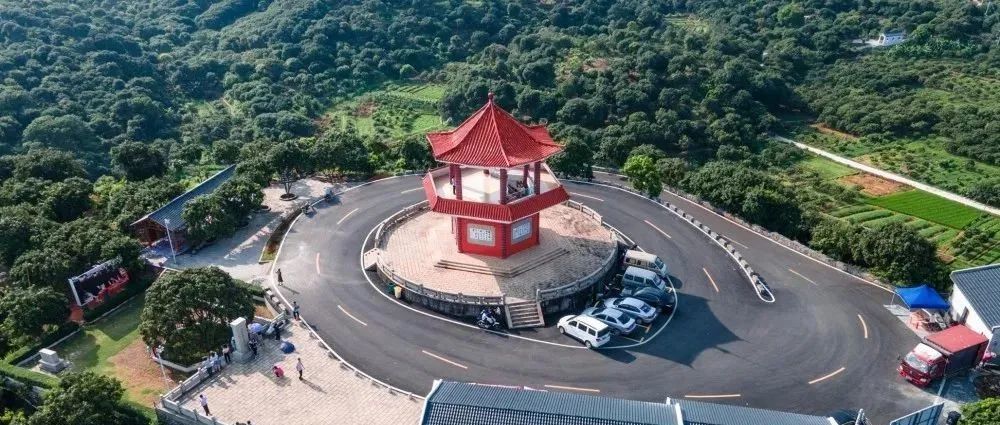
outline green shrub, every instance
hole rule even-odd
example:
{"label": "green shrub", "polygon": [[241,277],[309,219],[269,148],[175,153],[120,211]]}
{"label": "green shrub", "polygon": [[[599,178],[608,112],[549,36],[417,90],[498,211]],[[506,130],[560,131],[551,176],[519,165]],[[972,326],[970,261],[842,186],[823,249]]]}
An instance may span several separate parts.
{"label": "green shrub", "polygon": [[32,356],[35,352],[52,344],[80,328],[79,324],[72,322],[66,322],[54,330],[40,337],[37,342],[7,353],[3,358],[3,362],[9,364],[14,365]]}
{"label": "green shrub", "polygon": [[5,363],[0,363],[0,376],[9,378],[25,384],[50,389],[58,385],[59,379],[55,377],[15,366]]}

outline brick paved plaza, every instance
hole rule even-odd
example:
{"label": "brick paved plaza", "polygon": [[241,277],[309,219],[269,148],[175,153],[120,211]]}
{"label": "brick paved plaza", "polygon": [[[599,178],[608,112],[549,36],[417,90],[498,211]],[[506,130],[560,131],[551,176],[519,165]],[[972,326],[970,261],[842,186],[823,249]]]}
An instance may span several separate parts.
{"label": "brick paved plaza", "polygon": [[[560,204],[540,212],[540,245],[504,259],[492,257],[459,253],[451,229],[451,216],[426,211],[394,228],[388,238],[382,257],[387,260],[397,274],[432,289],[448,293],[481,296],[498,296],[502,294],[527,299],[534,298],[536,284],[543,288],[570,282],[588,275],[601,267],[616,246],[610,231],[595,220],[572,208]],[[554,250],[561,250],[563,254],[537,267],[511,277],[507,277],[436,267],[435,263],[443,260],[458,263],[501,269],[515,267]]]}
{"label": "brick paved plaza", "polygon": [[[349,369],[341,367],[338,361],[328,356],[326,350],[299,325],[293,325],[281,336],[295,345],[297,351],[287,355],[280,352],[277,342],[272,339],[267,340],[258,359],[243,364],[235,363],[186,394],[179,401],[186,409],[201,410],[197,397],[203,393],[208,397],[209,407],[218,420],[230,425],[251,420],[254,425],[293,425],[364,424],[409,425],[418,423],[423,401],[400,394],[392,394],[383,387],[373,385],[371,381],[357,376]],[[299,382],[294,367],[297,357],[302,357],[305,368],[305,380]],[[282,379],[275,378],[270,369],[274,364],[280,364],[287,375]]]}

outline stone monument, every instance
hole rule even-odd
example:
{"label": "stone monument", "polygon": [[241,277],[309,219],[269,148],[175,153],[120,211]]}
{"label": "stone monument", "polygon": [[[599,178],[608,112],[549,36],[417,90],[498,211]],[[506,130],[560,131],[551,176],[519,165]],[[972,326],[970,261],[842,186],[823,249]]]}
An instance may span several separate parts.
{"label": "stone monument", "polygon": [[53,374],[58,373],[68,367],[69,365],[67,361],[59,357],[57,353],[53,350],[47,348],[39,350],[40,360],[40,368],[45,371]]}
{"label": "stone monument", "polygon": [[244,362],[251,358],[251,352],[249,346],[249,337],[246,319],[242,317],[233,320],[230,324],[233,336],[232,341],[232,356],[235,361],[240,362]]}

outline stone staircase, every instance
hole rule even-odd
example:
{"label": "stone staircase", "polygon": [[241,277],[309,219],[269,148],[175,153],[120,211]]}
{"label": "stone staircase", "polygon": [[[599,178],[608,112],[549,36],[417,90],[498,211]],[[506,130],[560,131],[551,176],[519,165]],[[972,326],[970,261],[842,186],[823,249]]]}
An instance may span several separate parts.
{"label": "stone staircase", "polygon": [[531,258],[513,267],[494,267],[484,264],[477,264],[441,259],[434,264],[435,267],[481,274],[491,275],[506,278],[513,277],[540,266],[565,254],[567,251],[562,248],[557,248]]}
{"label": "stone staircase", "polygon": [[544,320],[541,309],[540,303],[511,297],[507,299],[508,301],[506,306],[507,324],[509,329],[540,327],[544,326]]}

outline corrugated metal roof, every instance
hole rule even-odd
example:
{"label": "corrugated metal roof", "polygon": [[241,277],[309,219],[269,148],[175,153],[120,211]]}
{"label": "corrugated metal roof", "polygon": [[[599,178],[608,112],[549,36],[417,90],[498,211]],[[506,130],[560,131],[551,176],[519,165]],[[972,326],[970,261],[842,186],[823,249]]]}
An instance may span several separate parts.
{"label": "corrugated metal roof", "polygon": [[503,167],[508,168],[542,160],[562,150],[562,146],[553,141],[546,128],[542,125],[526,126],[497,105],[491,93],[487,104],[452,131],[432,133],[426,134],[431,146],[434,158],[442,162],[492,168]]}
{"label": "corrugated metal roof", "polygon": [[955,271],[951,273],[951,279],[966,297],[969,303],[976,312],[989,327],[1000,325],[1000,263],[991,265]]}
{"label": "corrugated metal roof", "polygon": [[738,406],[682,400],[674,400],[680,406],[685,425],[831,425],[830,418]]}
{"label": "corrugated metal roof", "polygon": [[950,354],[958,352],[968,347],[981,344],[988,341],[986,337],[962,325],[957,325],[939,332],[933,333],[927,336],[926,340],[946,351]]}
{"label": "corrugated metal roof", "polygon": [[493,424],[516,425],[679,425],[674,407],[666,404],[617,399],[587,395],[442,381],[427,399],[422,425],[472,425]]}
{"label": "corrugated metal roof", "polygon": [[131,224],[133,226],[145,220],[151,220],[166,228],[166,220],[170,221],[170,230],[173,231],[187,226],[181,215],[184,207],[187,202],[199,196],[209,194],[213,192],[220,186],[235,175],[235,165],[231,165],[210,177],[195,187],[175,198],[162,207]]}

